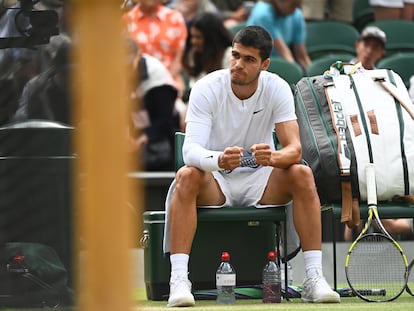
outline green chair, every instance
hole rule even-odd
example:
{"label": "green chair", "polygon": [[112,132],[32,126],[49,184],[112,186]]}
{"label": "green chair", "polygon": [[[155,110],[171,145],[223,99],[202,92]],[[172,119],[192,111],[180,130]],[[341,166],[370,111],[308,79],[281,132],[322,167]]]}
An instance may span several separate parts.
{"label": "green chair", "polygon": [[341,61],[346,63],[350,61],[355,56],[352,54],[344,53],[346,54],[329,54],[327,55],[314,60],[312,62],[306,69],[305,71],[305,75],[309,77],[312,76],[322,75],[326,70],[329,70],[330,66],[337,61]]}
{"label": "green chair", "polygon": [[287,81],[292,88],[303,76],[303,71],[299,64],[291,62],[279,57],[271,57],[270,65],[267,71],[278,74],[282,78]]}
{"label": "green chair", "polygon": [[[261,283],[263,266],[266,259],[267,252],[278,246],[281,223],[285,223],[286,215],[286,207],[270,208],[256,208],[252,206],[233,206],[229,208],[197,208],[197,229],[192,247],[189,265],[195,298],[204,299],[215,296],[215,281],[214,274],[219,262],[216,267],[214,263],[223,249],[229,251],[232,256],[232,261],[237,270],[237,283],[236,294],[251,298],[261,298],[261,291],[258,287]],[[148,300],[162,300],[168,297],[170,269],[169,258],[162,253],[165,221],[165,211],[145,211],[143,217],[145,230],[141,242],[144,248],[144,276],[147,296]],[[185,133],[177,132],[175,136],[175,161],[177,170],[184,165],[182,149],[185,138]],[[286,251],[287,245],[286,241],[282,246]],[[286,236],[286,226],[285,225],[283,231]],[[286,287],[288,280],[285,272]],[[205,269],[200,269],[202,263]],[[222,237],[227,233],[228,237]]]}
{"label": "green chair", "polygon": [[390,69],[394,71],[400,75],[406,86],[408,89],[410,86],[410,79],[414,74],[414,53],[398,53],[382,59],[378,62],[377,67],[379,68]]}
{"label": "green chair", "polygon": [[[203,222],[221,221],[225,222],[240,221],[245,221],[249,222],[254,221],[268,221],[270,220],[279,225],[286,221],[286,207],[268,208],[257,208],[253,206],[235,206],[237,207],[225,208],[201,208],[197,209],[198,221]],[[175,161],[177,170],[183,166],[184,164],[182,152],[182,148],[185,138],[185,134],[181,132],[176,132],[175,137]],[[285,261],[285,286],[287,286],[287,261]],[[282,246],[286,252],[283,253],[287,254],[287,243],[285,238]],[[286,224],[283,227],[283,233],[286,237]],[[275,243],[279,243],[278,239]]]}
{"label": "green chair", "polygon": [[414,52],[414,35],[413,37],[414,29],[414,22],[410,21],[402,20],[383,20],[370,23],[369,25],[376,26],[383,30],[386,33],[387,37],[386,49],[387,55],[391,56],[393,54],[401,52]]}
{"label": "green chair", "polygon": [[360,32],[364,29],[366,25],[367,25],[375,20],[374,15],[373,9],[369,2],[369,0],[355,0],[353,10],[353,26]]}
{"label": "green chair", "polygon": [[330,53],[345,53],[354,54],[354,46],[360,35],[356,28],[349,24],[341,22],[329,20],[322,21],[309,22],[306,24],[307,36],[306,45],[309,56],[312,60]]}
{"label": "green chair", "polygon": [[185,136],[185,134],[181,132],[176,132],[175,135],[175,170],[178,171],[178,169],[184,166],[184,161],[182,151],[182,147],[184,142]]}
{"label": "green chair", "polygon": [[234,35],[240,30],[246,26],[248,24],[245,22],[240,22],[236,24],[230,28],[230,32]]}

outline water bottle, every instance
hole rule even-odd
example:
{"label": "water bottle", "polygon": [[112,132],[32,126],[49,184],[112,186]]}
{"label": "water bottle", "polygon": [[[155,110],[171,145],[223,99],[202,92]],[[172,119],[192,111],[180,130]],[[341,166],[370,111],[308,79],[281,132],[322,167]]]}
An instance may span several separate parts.
{"label": "water bottle", "polygon": [[[288,286],[294,285],[293,284],[293,271],[291,263],[288,260],[287,264],[287,268]],[[284,288],[285,284],[285,264],[283,263],[281,263],[281,280],[282,288]]]}
{"label": "water bottle", "polygon": [[230,263],[230,253],[223,251],[221,257],[221,262],[216,272],[216,280],[217,296],[216,300],[217,304],[234,304],[236,301],[235,295],[236,277],[236,271]]}
{"label": "water bottle", "polygon": [[281,303],[281,282],[280,269],[278,264],[276,261],[276,254],[273,250],[268,253],[268,261],[263,270],[263,303]]}

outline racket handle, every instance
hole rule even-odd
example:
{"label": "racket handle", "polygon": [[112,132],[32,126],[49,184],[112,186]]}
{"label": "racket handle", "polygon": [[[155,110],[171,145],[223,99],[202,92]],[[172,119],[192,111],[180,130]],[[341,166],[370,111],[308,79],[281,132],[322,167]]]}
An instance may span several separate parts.
{"label": "racket handle", "polygon": [[373,163],[369,163],[366,167],[366,172],[367,192],[367,202],[368,206],[375,205],[377,205],[376,181],[375,169],[375,165]]}

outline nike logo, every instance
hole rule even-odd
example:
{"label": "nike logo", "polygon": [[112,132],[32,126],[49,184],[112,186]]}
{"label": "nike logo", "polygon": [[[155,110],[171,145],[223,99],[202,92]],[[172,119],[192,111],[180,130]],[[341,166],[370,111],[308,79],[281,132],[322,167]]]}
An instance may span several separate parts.
{"label": "nike logo", "polygon": [[205,158],[209,159],[207,158],[213,158],[213,155],[211,155]]}
{"label": "nike logo", "polygon": [[260,112],[264,110],[263,108],[262,108],[258,110],[253,112],[253,114],[259,113]]}

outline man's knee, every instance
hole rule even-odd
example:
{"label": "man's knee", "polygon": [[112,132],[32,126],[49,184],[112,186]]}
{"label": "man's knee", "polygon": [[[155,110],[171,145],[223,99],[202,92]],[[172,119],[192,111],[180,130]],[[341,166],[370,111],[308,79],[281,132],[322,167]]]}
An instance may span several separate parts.
{"label": "man's knee", "polygon": [[310,167],[300,164],[296,164],[298,165],[294,165],[290,168],[292,169],[291,176],[293,183],[296,187],[298,189],[303,189],[307,191],[311,190],[316,189],[316,187],[313,173]]}
{"label": "man's knee", "polygon": [[204,172],[194,167],[184,166],[179,169],[176,174],[176,178],[177,186],[194,187],[194,186],[199,187],[203,180],[204,174]]}
{"label": "man's knee", "polygon": [[291,167],[293,176],[299,180],[303,180],[307,181],[311,180],[313,182],[314,180],[313,173],[310,167],[302,164],[296,164]]}

